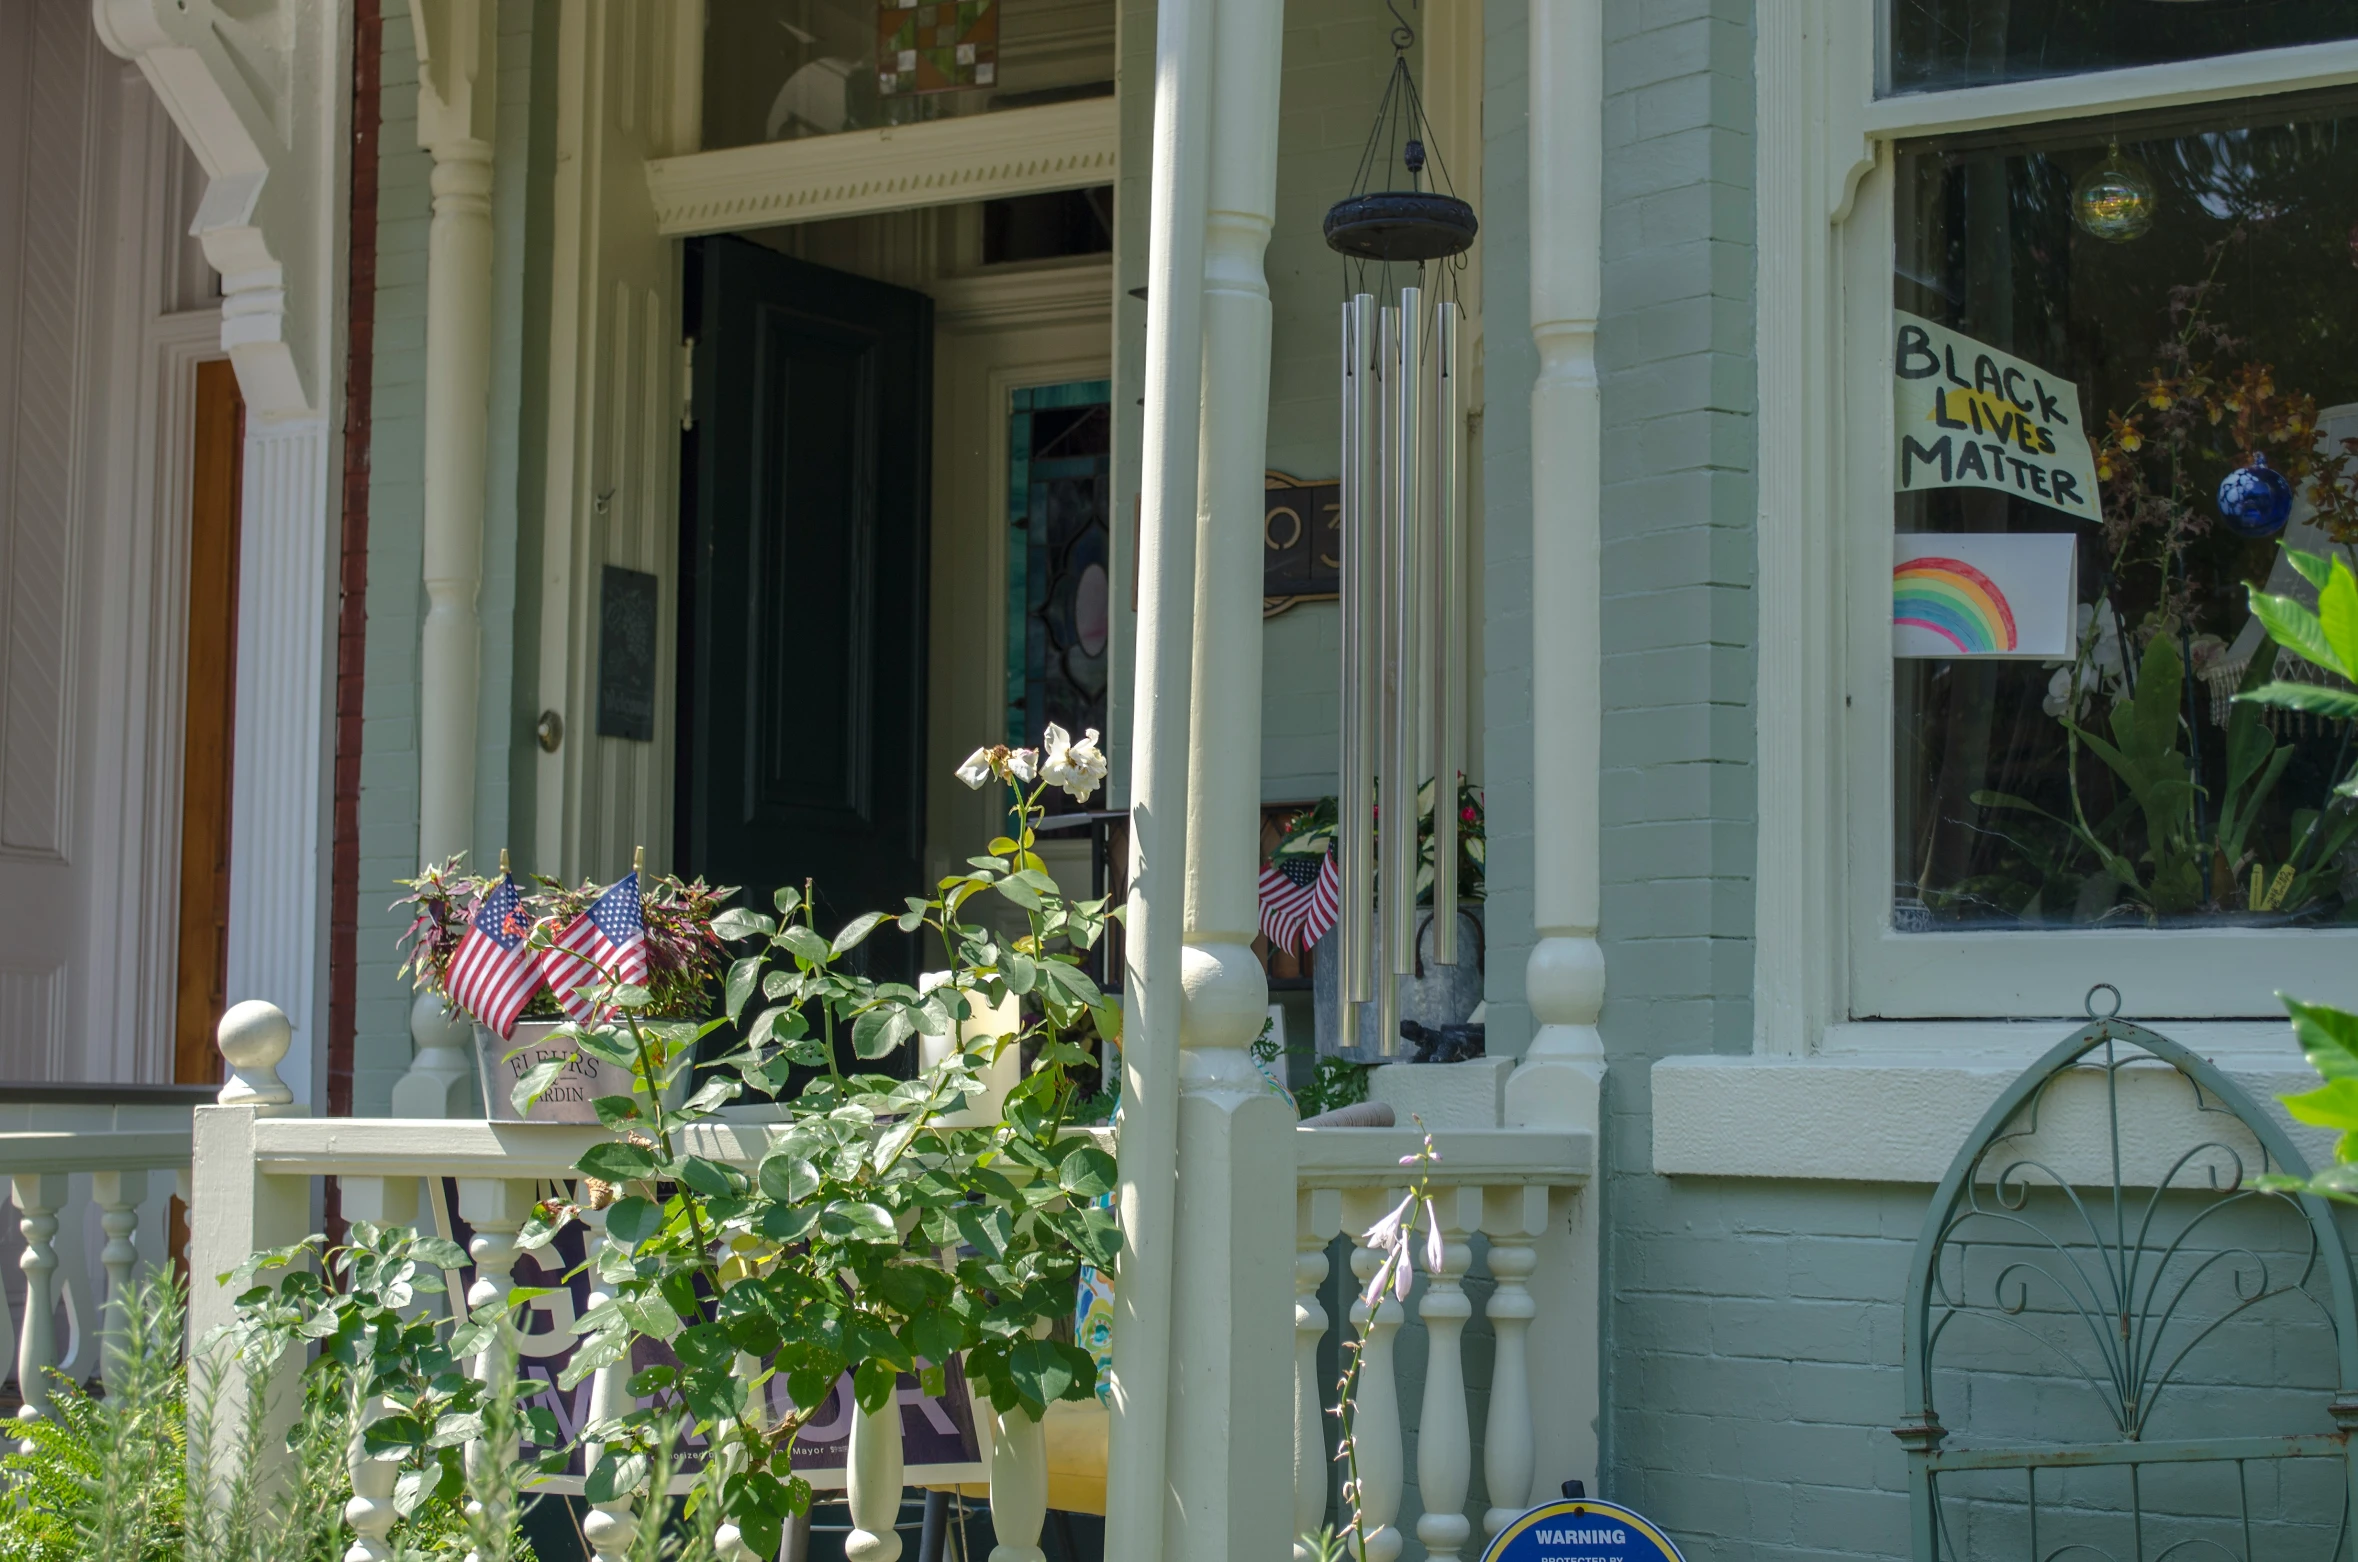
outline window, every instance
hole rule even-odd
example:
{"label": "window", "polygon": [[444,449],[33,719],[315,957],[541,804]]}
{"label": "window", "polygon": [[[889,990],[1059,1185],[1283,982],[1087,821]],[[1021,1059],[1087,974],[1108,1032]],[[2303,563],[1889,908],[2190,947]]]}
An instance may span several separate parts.
{"label": "window", "polygon": [[2278,653],[2251,620],[2245,588],[2301,592],[2281,545],[2358,555],[2358,241],[2358,6],[2186,0],[1889,0],[1875,46],[1842,25],[1839,0],[1810,0],[1763,42],[1760,1029],[1763,1047],[1806,1049],[1844,1021],[2075,1016],[2092,983],[2114,982],[2136,1016],[2268,1018],[2278,989],[2358,1000],[2358,812],[2333,791],[2358,765],[2350,733],[2234,701],[2263,678],[2316,676]]}
{"label": "window", "polygon": [[1111,0],[708,0],[706,11],[703,147],[710,150],[1007,110],[1113,93],[1115,8]]}
{"label": "window", "polygon": [[2345,0],[1894,0],[1889,15],[1888,91],[1908,92],[2057,76],[2137,65],[2194,60],[2358,36],[2358,9]]}
{"label": "window", "polygon": [[[1093,380],[1014,390],[1009,418],[1006,739],[1011,746],[1036,745],[1045,726],[1055,722],[1077,739],[1088,728],[1105,729],[1110,640],[1110,520],[1111,383]],[[1051,809],[1076,810],[1083,805],[1050,801]]]}

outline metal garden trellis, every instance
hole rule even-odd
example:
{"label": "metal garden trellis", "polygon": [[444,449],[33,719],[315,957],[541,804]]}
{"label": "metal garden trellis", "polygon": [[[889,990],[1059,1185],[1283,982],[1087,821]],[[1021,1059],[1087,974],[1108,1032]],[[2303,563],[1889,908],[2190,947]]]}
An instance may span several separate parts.
{"label": "metal garden trellis", "polygon": [[[1964,1557],[1952,1543],[1940,1488],[1943,1475],[2022,1471],[2024,1521],[2029,1562],[2118,1557],[2121,1553],[2075,1538],[2042,1550],[2040,1475],[2117,1470],[2128,1476],[2128,1505],[2099,1515],[2125,1527],[2137,1562],[2204,1556],[2259,1562],[2253,1527],[2282,1521],[2252,1514],[2251,1466],[2298,1460],[2341,1461],[2341,1506],[2326,1558],[2346,1556],[2358,1494],[2358,1311],[2346,1246],[2326,1200],[2254,1187],[2254,1177],[2273,1172],[2305,1180],[2310,1169],[2281,1127],[2215,1066],[2169,1038],[2117,1018],[2119,993],[2104,983],[2089,993],[2090,1022],[2054,1047],[2000,1095],[1958,1153],[1934,1197],[1911,1260],[1904,1326],[1906,1414],[1894,1433],[1908,1451],[1913,1556],[1921,1562]],[[2145,1436],[2156,1404],[2219,1326],[2261,1304],[2297,1292],[2321,1308],[2333,1334],[2331,1431],[2154,1440]],[[2019,1331],[2051,1354],[2056,1348],[2023,1321],[2035,1299],[2086,1355],[2069,1360],[2119,1434],[2112,1440],[1951,1445],[1936,1404],[1934,1360],[1948,1325],[1969,1316]],[[2247,1166],[2247,1148],[2209,1131],[2171,1156],[2150,1189],[2125,1182],[2121,1090],[2123,1070],[2156,1064],[2172,1068],[2192,1093],[2196,1111],[2232,1117],[2260,1148],[2261,1165]],[[2110,1181],[2075,1178],[2026,1146],[2057,1083],[2101,1073]],[[2143,1472],[2162,1466],[2180,1490],[2195,1466],[2232,1466],[2237,1512],[2217,1517],[2237,1546],[2212,1534],[2167,1536],[2195,1521],[2180,1514],[2161,1525],[2148,1512]],[[2238,1239],[2201,1246],[2222,1232],[2218,1217],[2237,1208],[2291,1210],[2306,1233],[2307,1252],[2271,1257]],[[2206,1319],[2191,1294],[2207,1278],[2228,1287],[2224,1309]],[[1977,1248],[1998,1260],[1996,1275],[1976,1290],[1967,1264]],[[2090,1510],[2067,1502],[2063,1522],[2086,1524]],[[2098,1015],[2095,996],[2113,991],[2114,1013]],[[2178,1198],[2200,1200],[2190,1214]]]}

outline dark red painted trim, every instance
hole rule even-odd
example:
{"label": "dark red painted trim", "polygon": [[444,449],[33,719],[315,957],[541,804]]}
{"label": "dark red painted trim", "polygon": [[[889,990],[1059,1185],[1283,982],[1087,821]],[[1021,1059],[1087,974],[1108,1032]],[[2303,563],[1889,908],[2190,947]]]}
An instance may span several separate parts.
{"label": "dark red painted trim", "polygon": [[381,117],[382,0],[356,0],[353,49],[347,349],[339,577],[340,599],[335,650],[335,742],[331,868],[327,1105],[330,1115],[345,1116],[352,1111],[357,976],[357,908],[360,872],[359,815],[365,663],[374,308],[377,252],[378,163]]}

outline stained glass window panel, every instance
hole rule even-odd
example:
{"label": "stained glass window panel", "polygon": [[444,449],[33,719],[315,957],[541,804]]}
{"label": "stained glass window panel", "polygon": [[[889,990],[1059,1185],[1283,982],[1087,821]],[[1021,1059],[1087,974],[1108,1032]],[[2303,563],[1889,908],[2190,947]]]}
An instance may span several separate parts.
{"label": "stained glass window panel", "polygon": [[1077,737],[1087,728],[1105,729],[1111,613],[1110,462],[1111,430],[1110,381],[1093,380],[1013,391],[1009,422],[1008,626],[1006,680],[1007,740],[1014,745],[1034,744],[1050,722]]}

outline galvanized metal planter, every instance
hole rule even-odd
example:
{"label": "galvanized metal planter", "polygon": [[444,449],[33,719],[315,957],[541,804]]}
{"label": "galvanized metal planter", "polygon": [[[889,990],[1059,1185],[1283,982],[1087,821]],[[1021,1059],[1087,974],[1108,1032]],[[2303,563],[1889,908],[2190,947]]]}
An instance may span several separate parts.
{"label": "galvanized metal planter", "polygon": [[2141,1559],[2343,1558],[2358,1480],[2358,1314],[2346,1246],[2326,1201],[2254,1187],[2265,1172],[2306,1178],[2309,1168],[2275,1120],[2213,1065],[2167,1037],[2112,1017],[2096,1018],[2051,1050],[1999,1097],[1951,1164],[1913,1252],[1905,1315],[1906,1416],[1894,1433],[1907,1449],[1915,1558]]}

